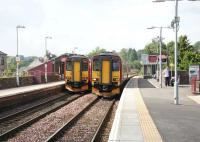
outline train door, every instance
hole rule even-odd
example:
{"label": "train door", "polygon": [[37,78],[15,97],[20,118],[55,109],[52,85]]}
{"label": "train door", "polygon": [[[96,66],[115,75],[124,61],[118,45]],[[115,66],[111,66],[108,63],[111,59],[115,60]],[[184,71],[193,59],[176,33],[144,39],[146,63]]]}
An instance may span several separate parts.
{"label": "train door", "polygon": [[80,82],[81,77],[80,76],[81,71],[80,70],[80,62],[79,61],[75,61],[74,64],[74,82]]}
{"label": "train door", "polygon": [[103,60],[102,63],[102,84],[109,84],[110,82],[110,76],[111,78],[110,74],[111,70],[110,69],[110,61],[108,60]]}

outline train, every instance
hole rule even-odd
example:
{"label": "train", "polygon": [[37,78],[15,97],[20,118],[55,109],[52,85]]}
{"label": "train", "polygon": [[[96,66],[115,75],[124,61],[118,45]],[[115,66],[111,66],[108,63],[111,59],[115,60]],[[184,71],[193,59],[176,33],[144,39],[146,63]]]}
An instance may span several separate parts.
{"label": "train", "polygon": [[[49,61],[48,62],[48,77],[49,79],[51,75],[52,74],[58,74],[61,78],[61,79],[65,80],[65,89],[70,92],[74,93],[83,92],[91,92],[97,96],[110,97],[116,96],[121,93],[121,87],[123,82],[122,79],[122,62],[120,56],[114,53],[110,52],[104,52],[106,53],[101,53],[92,57],[93,58],[89,58],[83,55],[72,54],[66,53],[60,56]],[[41,76],[44,76],[44,64],[42,64],[29,70],[34,76],[35,74],[35,78],[38,79],[38,75],[40,80],[39,82],[44,82],[42,81],[41,80]]]}
{"label": "train", "polygon": [[90,78],[91,70],[90,62],[89,58],[83,55],[73,55],[69,57],[68,57],[66,61],[65,76],[65,88],[69,91],[74,93],[83,92],[87,92],[91,90],[91,82]]}
{"label": "train", "polygon": [[113,97],[119,94],[120,94],[121,90],[120,90],[122,82],[122,63],[121,59],[118,55],[111,52],[107,52],[105,53],[100,53],[100,54],[93,57],[92,60],[92,93],[98,95],[98,96],[109,97]]}

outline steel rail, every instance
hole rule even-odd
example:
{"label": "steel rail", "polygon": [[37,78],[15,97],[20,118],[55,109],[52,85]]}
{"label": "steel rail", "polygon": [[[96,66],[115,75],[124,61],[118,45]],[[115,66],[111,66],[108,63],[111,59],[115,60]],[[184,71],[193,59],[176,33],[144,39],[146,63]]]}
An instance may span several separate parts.
{"label": "steel rail", "polygon": [[46,105],[47,104],[58,100],[67,97],[64,95],[68,95],[66,94],[62,94],[62,96],[60,95],[61,96],[54,98],[49,99],[51,100],[47,100],[45,101],[31,106],[15,112],[7,115],[3,117],[0,117],[0,123],[1,123],[6,120],[6,122],[9,118],[14,117],[21,114],[32,110],[37,108],[38,107],[43,106],[41,105]]}
{"label": "steel rail", "polygon": [[104,116],[97,129],[92,139],[91,138],[91,142],[92,142],[99,141],[97,140],[103,127],[103,126],[105,123],[109,115],[109,114],[111,111],[114,104],[115,100],[113,100],[107,110]]}
{"label": "steel rail", "polygon": [[[38,116],[37,116],[26,122],[24,122],[24,123],[9,130],[0,135],[0,141],[4,141],[8,139],[13,135],[17,133],[19,131],[25,128],[26,127],[27,127],[36,122],[40,119],[53,112],[72,102],[77,99],[81,97],[84,97],[80,95],[70,100],[66,100],[66,102],[46,112]],[[72,95],[71,97],[73,97]]]}
{"label": "steel rail", "polygon": [[57,140],[62,133],[64,131],[68,128],[75,122],[79,119],[80,115],[81,116],[90,108],[95,104],[98,102],[99,98],[98,97],[91,102],[91,103],[86,106],[80,111],[72,118],[68,121],[53,134],[44,142],[53,142]]}

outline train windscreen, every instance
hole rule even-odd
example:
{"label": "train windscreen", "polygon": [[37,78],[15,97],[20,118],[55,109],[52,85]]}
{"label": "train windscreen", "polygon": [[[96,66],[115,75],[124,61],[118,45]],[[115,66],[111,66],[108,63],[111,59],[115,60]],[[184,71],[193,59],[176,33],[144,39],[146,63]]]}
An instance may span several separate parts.
{"label": "train windscreen", "polygon": [[72,71],[72,62],[68,61],[67,60],[66,67],[67,72],[68,71]]}
{"label": "train windscreen", "polygon": [[115,61],[112,63],[112,70],[115,71],[119,71],[120,67],[119,62]]}
{"label": "train windscreen", "polygon": [[93,71],[100,71],[100,64],[98,60],[94,60],[93,63]]}
{"label": "train windscreen", "polygon": [[82,68],[83,71],[88,71],[88,62],[87,61],[83,61]]}

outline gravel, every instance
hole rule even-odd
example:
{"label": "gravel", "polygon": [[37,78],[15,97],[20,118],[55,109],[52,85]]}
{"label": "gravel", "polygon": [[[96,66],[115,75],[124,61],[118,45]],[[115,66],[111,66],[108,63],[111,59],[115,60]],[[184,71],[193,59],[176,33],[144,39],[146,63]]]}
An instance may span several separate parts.
{"label": "gravel", "polygon": [[117,109],[119,101],[115,101],[115,103],[112,108],[111,113],[109,115],[108,121],[105,123],[103,127],[100,135],[98,139],[99,142],[107,142],[109,138],[109,136],[112,126],[115,116],[115,113]]}
{"label": "gravel", "polygon": [[72,142],[85,142],[90,141],[93,136],[95,133],[99,125],[107,111],[108,108],[112,102],[107,100],[101,100],[95,104],[92,108],[85,113],[83,115],[72,127],[65,131],[63,135],[58,141],[62,141],[64,142],[68,141]]}
{"label": "gravel", "polygon": [[20,115],[5,121],[5,122],[0,123],[0,134],[1,134],[11,129],[21,125],[22,124],[30,120],[47,112],[48,112],[53,109],[58,107],[59,106],[63,104],[67,101],[69,101],[69,100],[74,98],[74,96],[69,96],[71,97],[66,96],[62,101],[55,101],[53,104],[52,102],[49,104],[43,105],[25,113],[20,114]]}
{"label": "gravel", "polygon": [[2,118],[11,114],[13,114],[19,112],[23,110],[39,104],[47,101],[61,97],[67,94],[65,93],[59,93],[59,94],[47,96],[44,98],[40,98],[39,100],[35,100],[22,105],[21,104],[18,106],[17,106],[14,108],[10,107],[12,108],[5,108],[8,109],[4,111],[3,109],[2,112],[0,114],[0,118]]}
{"label": "gravel", "polygon": [[57,130],[66,122],[70,119],[79,111],[85,106],[91,102],[97,97],[95,96],[90,94],[82,97],[77,100],[76,100],[60,109],[48,115],[42,119],[41,119],[37,122],[33,124],[29,127],[20,132],[14,137],[8,140],[10,142],[15,142],[13,141],[20,142],[28,142],[26,141],[33,142],[40,142],[44,141]]}

